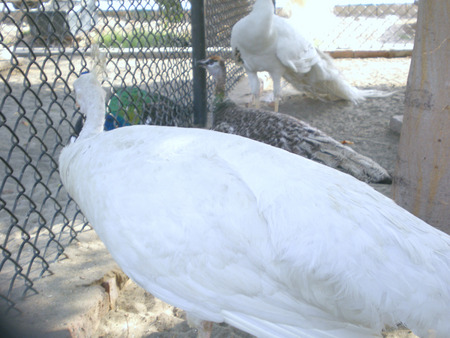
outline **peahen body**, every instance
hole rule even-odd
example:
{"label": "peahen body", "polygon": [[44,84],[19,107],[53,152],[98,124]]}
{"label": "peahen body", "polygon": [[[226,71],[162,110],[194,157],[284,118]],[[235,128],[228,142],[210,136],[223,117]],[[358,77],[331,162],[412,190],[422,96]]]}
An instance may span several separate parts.
{"label": "peahen body", "polygon": [[225,92],[226,76],[226,69],[224,60],[219,57],[214,56],[207,59],[199,61],[199,65],[205,67],[213,75],[215,82],[215,87],[213,107],[213,130],[242,136],[274,146],[313,160],[351,175],[365,182],[378,183],[391,183],[391,177],[387,171],[376,162],[346,146],[319,130],[298,119],[285,114],[275,113],[264,110],[240,107],[227,97]]}

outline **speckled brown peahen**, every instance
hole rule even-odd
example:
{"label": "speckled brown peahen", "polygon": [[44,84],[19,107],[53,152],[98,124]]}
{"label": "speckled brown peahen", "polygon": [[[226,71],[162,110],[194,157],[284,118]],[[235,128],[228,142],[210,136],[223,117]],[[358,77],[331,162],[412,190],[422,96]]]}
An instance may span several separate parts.
{"label": "speckled brown peahen", "polygon": [[237,105],[231,100],[226,97],[225,89],[226,77],[225,61],[216,55],[207,59],[198,61],[198,65],[206,68],[215,79],[215,89],[213,119],[212,130],[244,136],[288,151],[310,159],[349,174],[365,182],[372,183],[391,183],[391,177],[387,171],[373,160],[360,154],[317,129],[300,120],[285,114],[271,112],[260,109],[245,108]]}

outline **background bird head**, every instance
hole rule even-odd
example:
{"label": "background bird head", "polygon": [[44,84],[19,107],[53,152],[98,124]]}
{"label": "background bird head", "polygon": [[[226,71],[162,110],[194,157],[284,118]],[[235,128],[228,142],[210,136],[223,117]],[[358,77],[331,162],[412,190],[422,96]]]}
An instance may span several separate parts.
{"label": "background bird head", "polygon": [[216,79],[220,77],[225,75],[225,63],[223,59],[219,56],[212,56],[206,59],[197,61],[197,65],[208,70],[209,73]]}

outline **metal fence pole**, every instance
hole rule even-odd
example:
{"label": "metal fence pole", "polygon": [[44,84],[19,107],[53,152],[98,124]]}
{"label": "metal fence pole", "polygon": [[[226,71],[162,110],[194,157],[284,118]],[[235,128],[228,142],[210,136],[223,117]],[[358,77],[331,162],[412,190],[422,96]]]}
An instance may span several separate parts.
{"label": "metal fence pole", "polygon": [[191,3],[192,6],[191,11],[192,39],[193,63],[193,90],[194,94],[193,98],[194,114],[194,125],[204,126],[206,124],[207,108],[206,74],[204,69],[196,66],[196,61],[206,58],[205,49],[206,44],[205,31],[204,0],[193,0]]}

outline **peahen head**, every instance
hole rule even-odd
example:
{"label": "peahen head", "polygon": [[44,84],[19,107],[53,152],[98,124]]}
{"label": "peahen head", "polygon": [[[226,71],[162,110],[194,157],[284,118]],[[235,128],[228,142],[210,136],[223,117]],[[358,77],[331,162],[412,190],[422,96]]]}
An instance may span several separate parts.
{"label": "peahen head", "polygon": [[226,76],[226,72],[225,61],[219,56],[212,56],[206,59],[197,61],[197,65],[204,68],[208,70],[208,71],[213,77],[217,82],[218,79],[225,78]]}
{"label": "peahen head", "polygon": [[225,61],[219,56],[212,56],[206,59],[197,61],[197,65],[208,70],[208,71],[213,77],[215,81],[215,90],[216,100],[223,101],[225,97],[226,75],[226,70]]}

